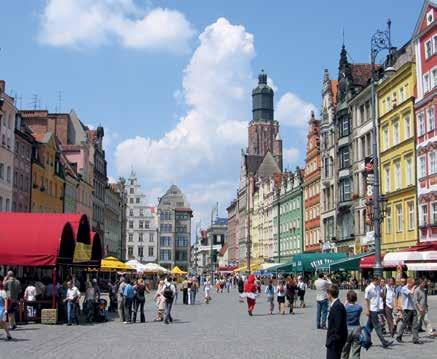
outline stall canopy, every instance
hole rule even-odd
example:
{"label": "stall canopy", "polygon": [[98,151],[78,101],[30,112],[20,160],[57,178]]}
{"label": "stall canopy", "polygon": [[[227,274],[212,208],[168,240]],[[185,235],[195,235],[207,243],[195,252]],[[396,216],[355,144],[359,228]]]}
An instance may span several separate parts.
{"label": "stall canopy", "polygon": [[144,267],[144,273],[167,273],[168,271],[167,269],[155,263],[147,263]]}
{"label": "stall canopy", "polygon": [[346,253],[299,253],[301,254],[294,255],[292,260],[288,262],[273,268],[269,268],[269,271],[288,273],[315,272],[318,268],[335,261],[347,257]]}
{"label": "stall canopy", "polygon": [[105,272],[118,271],[133,271],[136,269],[131,266],[122,262],[118,259],[110,256],[103,259],[102,258],[101,265],[101,271]]}
{"label": "stall canopy", "polygon": [[[369,270],[374,268],[375,264],[375,255],[371,255],[360,259],[360,262],[359,266],[361,270]],[[397,268],[394,266],[387,266],[383,264],[383,268],[389,270]],[[383,262],[384,256],[384,255],[381,255],[381,259]]]}
{"label": "stall canopy", "polygon": [[368,253],[363,253],[353,256],[349,256],[345,258],[342,258],[333,262],[322,265],[317,267],[317,270],[330,271],[355,271],[359,270],[360,266],[360,261],[361,259],[369,256],[374,255],[374,252],[366,252]]}
{"label": "stall canopy", "polygon": [[384,266],[390,266],[395,267],[399,265],[407,265],[408,269],[413,270],[414,265],[416,265],[416,269],[421,264],[431,263],[437,261],[437,242],[426,242],[418,245],[407,248],[407,249],[396,252],[391,252],[386,254],[383,262]]}
{"label": "stall canopy", "polygon": [[72,264],[76,244],[73,226],[68,220],[68,216],[64,215],[51,214],[21,213],[8,213],[0,213],[0,265],[39,266],[49,266],[53,267],[57,264]]}
{"label": "stall canopy", "polygon": [[178,275],[185,275],[188,273],[184,271],[183,271],[177,266],[176,266],[171,270],[171,274]]}

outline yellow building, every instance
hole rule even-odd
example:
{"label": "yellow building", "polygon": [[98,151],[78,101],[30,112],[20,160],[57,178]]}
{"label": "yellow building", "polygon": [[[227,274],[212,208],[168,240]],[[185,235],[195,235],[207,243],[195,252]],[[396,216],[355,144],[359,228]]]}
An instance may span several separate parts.
{"label": "yellow building", "polygon": [[63,175],[63,170],[57,154],[57,148],[56,139],[53,133],[48,132],[46,133],[33,133],[36,143],[36,147],[32,164],[32,193],[31,200],[32,204],[31,211],[34,212],[57,213],[63,213],[64,182]]}
{"label": "yellow building", "polygon": [[382,252],[394,251],[411,246],[417,243],[418,236],[416,220],[416,172],[414,98],[414,91],[416,80],[416,72],[411,47],[407,45],[397,53],[398,58],[394,66],[396,70],[395,74],[383,79],[377,88],[379,120],[380,182],[382,195],[386,197],[386,212],[381,228]]}

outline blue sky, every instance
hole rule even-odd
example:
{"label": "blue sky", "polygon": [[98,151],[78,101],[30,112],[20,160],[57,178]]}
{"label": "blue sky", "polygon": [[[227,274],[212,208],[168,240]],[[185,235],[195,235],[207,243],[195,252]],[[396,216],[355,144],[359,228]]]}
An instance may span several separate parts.
{"label": "blue sky", "polygon": [[384,28],[388,17],[392,19],[392,43],[400,47],[410,38],[423,1],[368,0],[364,1],[189,1],[97,0],[23,0],[3,2],[0,17],[2,30],[0,60],[0,77],[6,80],[8,92],[18,96],[23,108],[31,108],[32,94],[38,94],[42,107],[55,112],[58,100],[58,91],[62,91],[61,111],[75,109],[84,124],[105,126],[109,176],[115,178],[128,175],[132,166],[140,177],[151,203],[172,183],[178,184],[188,195],[197,216],[205,221],[209,209],[219,200],[222,216],[238,185],[240,152],[246,141],[246,123],[251,119],[250,92],[259,71],[263,68],[272,79],[276,91],[277,119],[281,121],[281,132],[286,152],[285,164],[290,167],[303,164],[306,120],[310,109],[319,110],[323,68],[329,68],[332,79],[336,77],[343,30],[351,62],[368,62],[370,36],[378,28]]}

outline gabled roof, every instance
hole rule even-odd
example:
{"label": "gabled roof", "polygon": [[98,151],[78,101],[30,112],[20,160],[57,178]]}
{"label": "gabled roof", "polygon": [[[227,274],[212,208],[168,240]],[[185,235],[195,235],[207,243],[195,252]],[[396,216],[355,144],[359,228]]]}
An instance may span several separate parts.
{"label": "gabled roof", "polygon": [[432,6],[436,8],[437,8],[437,0],[424,0],[423,3],[418,19],[415,26],[413,34],[413,38],[417,36],[420,32],[420,27],[425,15],[426,9],[427,11],[428,6]]}
{"label": "gabled roof", "polygon": [[40,132],[36,132],[38,133],[33,133],[33,136],[37,142],[42,143],[47,143],[49,142],[52,135],[52,132],[46,132],[44,133]]}
{"label": "gabled roof", "polygon": [[267,152],[267,153],[264,158],[256,173],[258,177],[264,178],[269,177],[276,173],[280,173],[281,171],[273,156],[270,152]]}
{"label": "gabled roof", "polygon": [[363,87],[367,86],[371,78],[372,72],[372,65],[370,64],[351,64],[351,71],[354,85],[358,85]]}

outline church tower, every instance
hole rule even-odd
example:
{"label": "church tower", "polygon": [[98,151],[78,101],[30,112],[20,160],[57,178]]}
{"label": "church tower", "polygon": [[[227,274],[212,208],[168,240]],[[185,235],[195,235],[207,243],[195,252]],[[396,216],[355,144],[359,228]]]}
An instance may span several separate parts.
{"label": "church tower", "polygon": [[248,133],[248,147],[247,154],[250,156],[259,156],[263,158],[269,151],[273,156],[278,166],[282,170],[282,141],[279,135],[279,126],[278,122],[274,120],[274,110],[273,103],[274,91],[267,83],[267,75],[262,71],[258,78],[258,86],[252,90],[252,119],[249,124]]}

